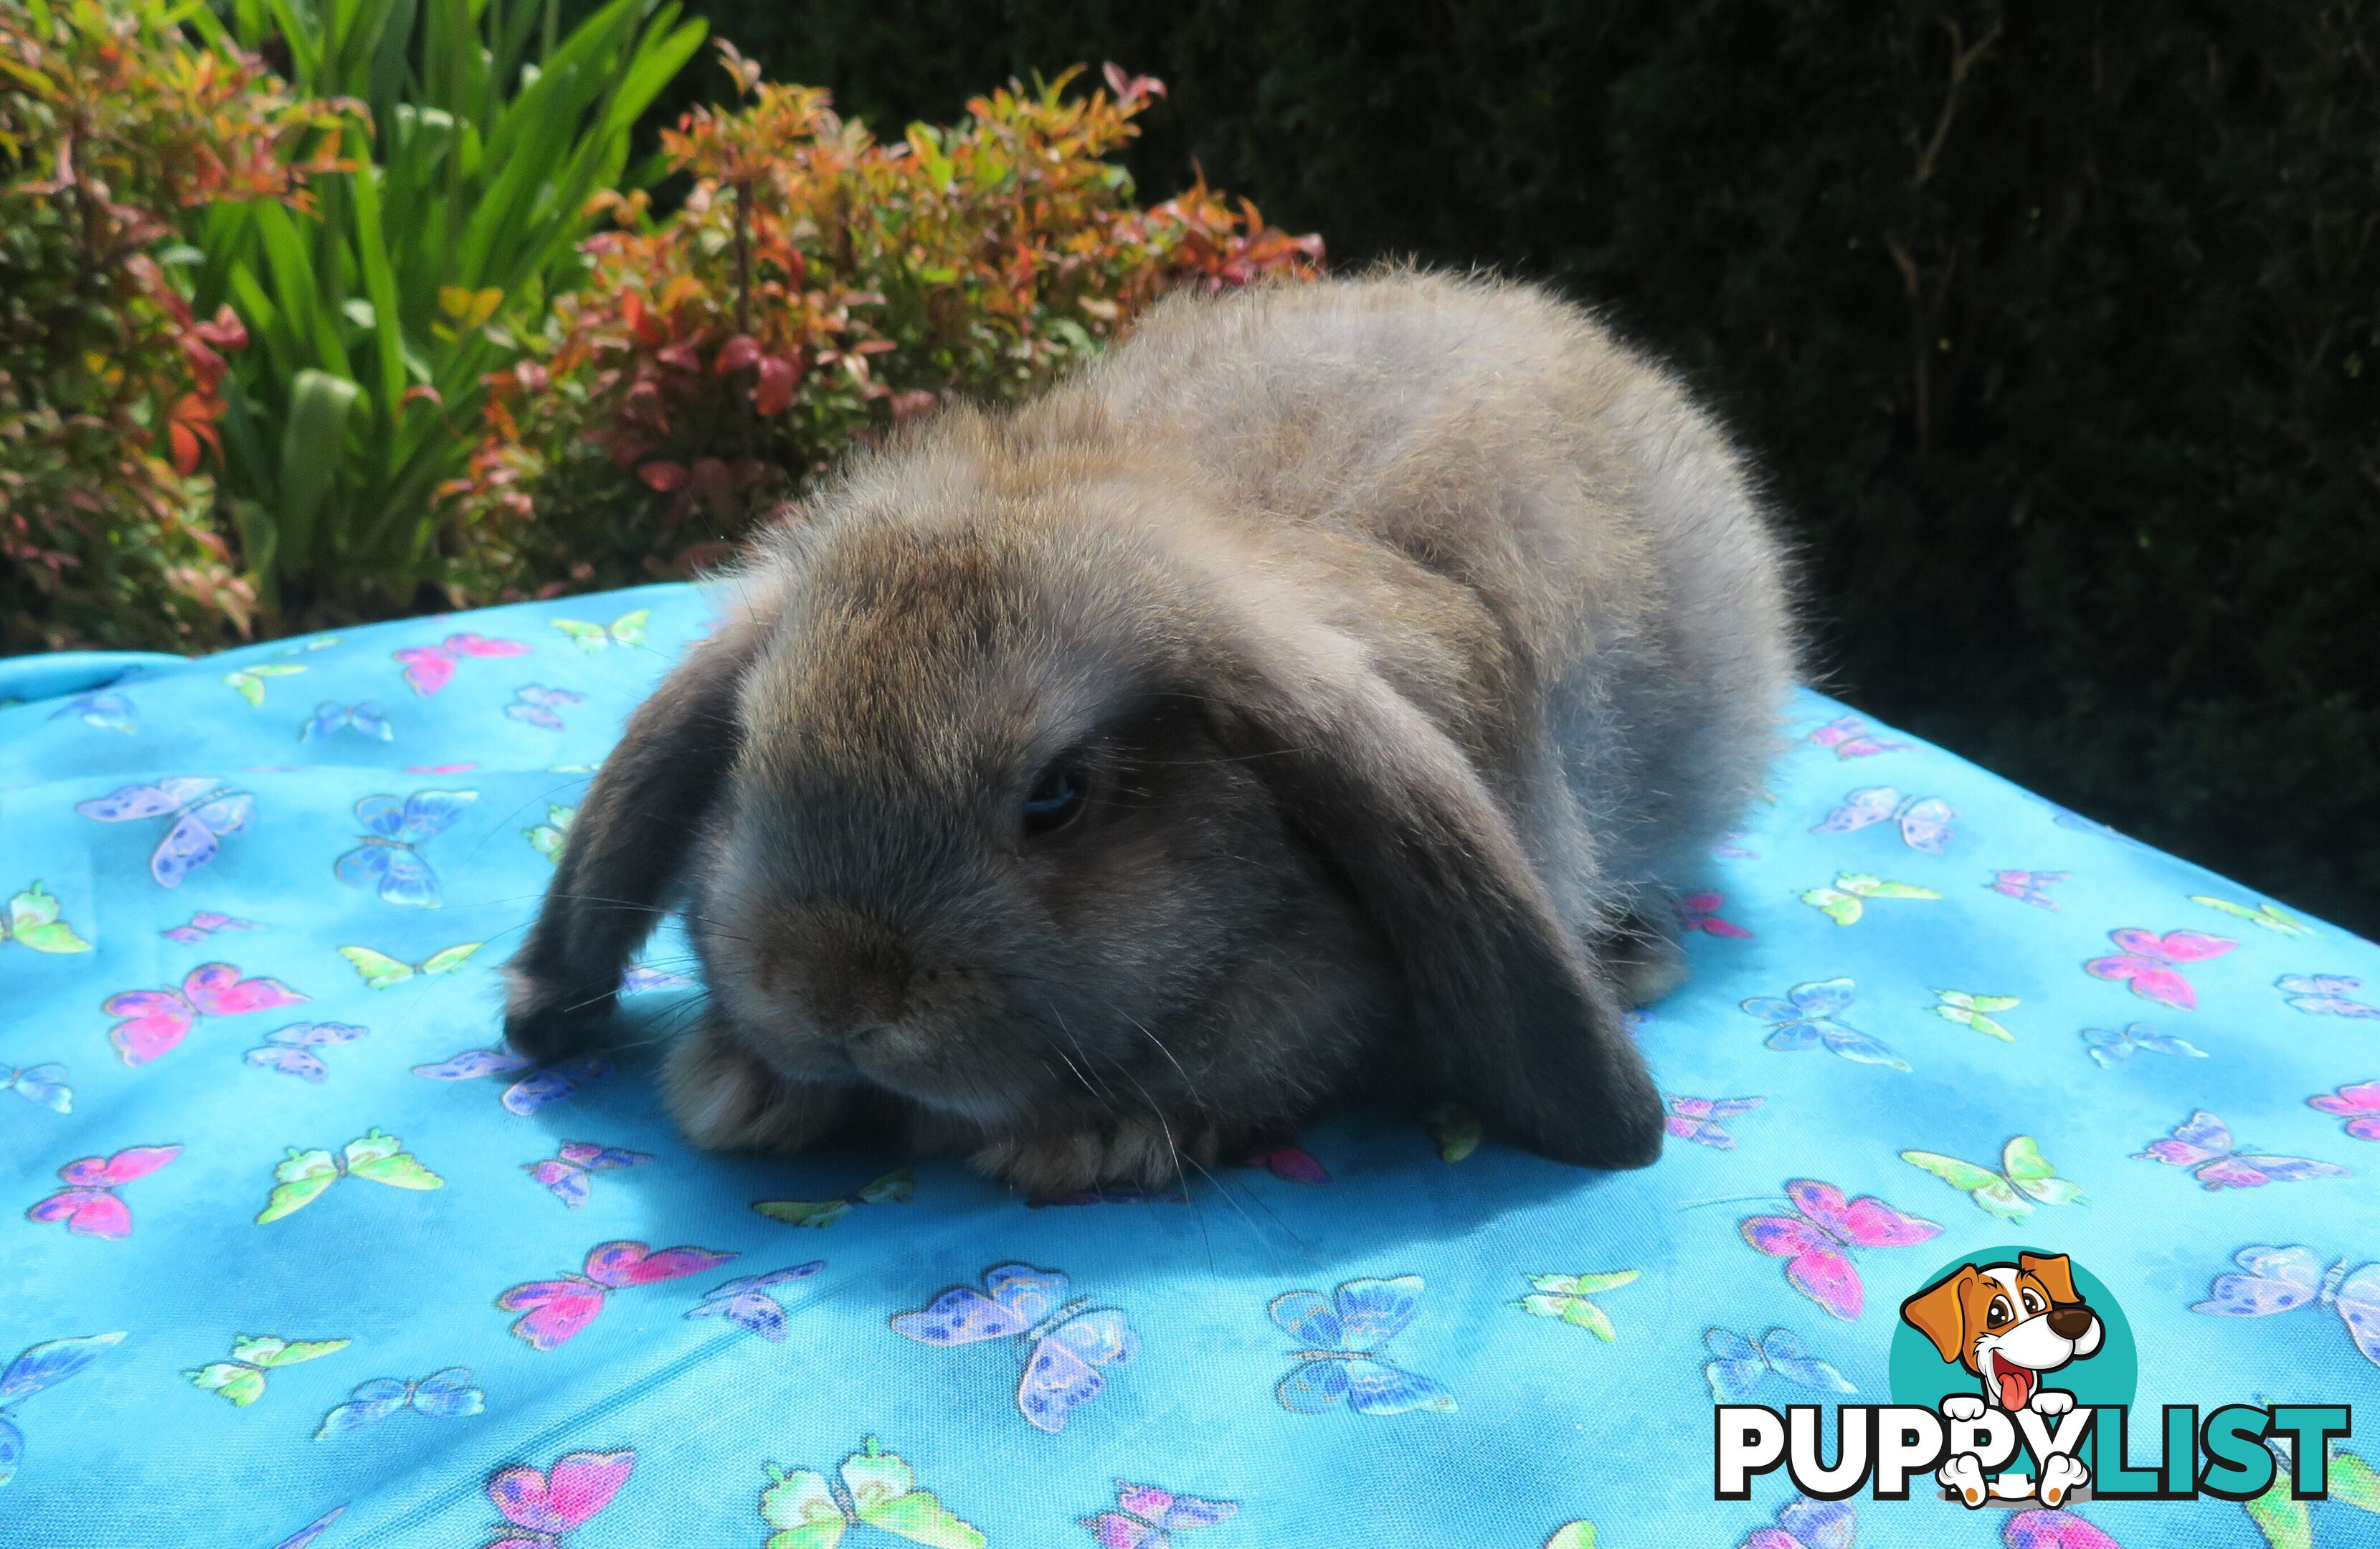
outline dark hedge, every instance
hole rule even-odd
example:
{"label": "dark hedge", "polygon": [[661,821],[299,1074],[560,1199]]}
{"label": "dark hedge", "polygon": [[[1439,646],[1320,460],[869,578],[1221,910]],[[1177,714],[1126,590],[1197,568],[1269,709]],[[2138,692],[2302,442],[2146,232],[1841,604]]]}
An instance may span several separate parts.
{"label": "dark hedge", "polygon": [[1689,371],[1762,457],[1803,548],[1820,660],[1837,691],[2064,802],[2363,932],[2380,929],[2380,7],[2294,0],[2129,5],[1828,5],[1790,0],[1284,1],[1158,6],[1132,0],[697,0],[718,28],[780,77],[832,86],[843,106],[880,125],[950,117],[965,96],[1008,75],[1112,58],[1173,87],[1132,159],[1148,187],[1172,189],[1193,163],[1292,229],[1322,231],[1340,268],[1389,253],[1552,279]]}

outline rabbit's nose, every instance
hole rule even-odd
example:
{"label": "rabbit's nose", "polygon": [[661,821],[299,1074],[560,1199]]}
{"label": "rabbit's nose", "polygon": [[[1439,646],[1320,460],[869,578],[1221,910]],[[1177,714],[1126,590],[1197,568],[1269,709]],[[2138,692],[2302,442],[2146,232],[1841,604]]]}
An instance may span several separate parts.
{"label": "rabbit's nose", "polygon": [[792,937],[800,967],[799,984],[808,1012],[824,1030],[842,1035],[898,1021],[905,1012],[915,972],[915,958],[900,934],[874,916],[839,900],[815,900],[801,908]]}
{"label": "rabbit's nose", "polygon": [[2061,1304],[2052,1308],[2046,1316],[2052,1332],[2064,1339],[2078,1340],[2087,1332],[2095,1318],[2086,1306],[2079,1304]]}

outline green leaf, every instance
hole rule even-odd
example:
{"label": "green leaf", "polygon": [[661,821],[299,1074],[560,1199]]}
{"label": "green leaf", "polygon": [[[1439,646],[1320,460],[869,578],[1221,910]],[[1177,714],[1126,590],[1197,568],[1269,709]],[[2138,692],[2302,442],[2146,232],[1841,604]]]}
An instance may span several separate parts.
{"label": "green leaf", "polygon": [[281,452],[278,518],[279,549],[284,577],[300,573],[312,556],[317,521],[337,483],[346,457],[346,421],[360,389],[351,381],[312,369],[300,372],[293,381]]}

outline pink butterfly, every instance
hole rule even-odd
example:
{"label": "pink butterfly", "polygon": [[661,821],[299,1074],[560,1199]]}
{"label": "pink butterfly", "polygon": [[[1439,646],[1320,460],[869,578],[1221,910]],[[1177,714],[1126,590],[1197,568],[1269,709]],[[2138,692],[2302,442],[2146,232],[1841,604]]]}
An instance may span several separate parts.
{"label": "pink butterfly", "polygon": [[2168,1165],[2193,1169],[2196,1179],[2210,1192],[2228,1188],[2258,1188],[2274,1181],[2297,1181],[2353,1176],[2348,1168],[2323,1161],[2237,1152],[2231,1131],[2216,1115],[2200,1109],[2170,1132],[2172,1138],[2153,1141],[2133,1159],[2158,1161]]}
{"label": "pink butterfly", "polygon": [[513,1323],[512,1332],[539,1350],[550,1350],[576,1336],[601,1310],[610,1290],[672,1280],[704,1272],[738,1255],[684,1246],[653,1252],[641,1242],[622,1240],[600,1244],[586,1256],[583,1275],[568,1275],[551,1280],[528,1282],[507,1289],[495,1301],[500,1308],[526,1313]]}
{"label": "pink butterfly", "polygon": [[1330,1176],[1321,1163],[1299,1146],[1283,1143],[1255,1152],[1241,1159],[1235,1165],[1249,1168],[1262,1167],[1281,1180],[1311,1186],[1319,1186],[1330,1182]]}
{"label": "pink butterfly", "polygon": [[2196,993],[2176,965],[2209,960],[2228,953],[2239,945],[2235,940],[2186,930],[2171,932],[2162,936],[2142,928],[2121,928],[2107,933],[2121,952],[2088,961],[2083,967],[2092,976],[2109,981],[2129,981],[2133,994],[2180,1009],[2196,1009]]}
{"label": "pink butterfly", "polygon": [[2069,879],[2070,873],[2060,872],[1998,871],[1986,887],[2006,896],[2055,911],[2061,909],[2059,904],[2048,895],[2047,889]]}
{"label": "pink butterfly", "polygon": [[1720,1121],[1747,1113],[1765,1104],[1765,1097],[1715,1099],[1681,1095],[1665,1096],[1670,1113],[1665,1122],[1668,1134],[1715,1149],[1733,1150],[1737,1140]]}
{"label": "pink butterfly", "polygon": [[488,1496],[507,1522],[523,1531],[511,1533],[488,1544],[487,1549],[554,1549],[563,1535],[583,1525],[609,1506],[634,1469],[636,1454],[632,1449],[611,1452],[577,1452],[561,1457],[547,1472],[519,1464],[502,1469],[487,1484]]}
{"label": "pink butterfly", "polygon": [[235,1016],[305,1003],[309,997],[271,978],[242,979],[238,968],[221,962],[202,965],[187,975],[180,990],[127,992],[111,996],[102,1004],[103,1013],[126,1018],[109,1031],[109,1039],[128,1067],[146,1064],[179,1045],[199,1016]]}
{"label": "pink butterfly", "polygon": [[159,933],[164,937],[184,944],[195,944],[220,931],[251,931],[264,928],[257,922],[212,912],[195,912],[187,924],[168,928]]}
{"label": "pink butterfly", "polygon": [[1676,912],[1681,928],[1689,932],[1700,931],[1714,937],[1728,939],[1750,939],[1755,935],[1752,931],[1718,917],[1716,911],[1724,906],[1724,895],[1715,891],[1702,891],[1684,895],[1677,900]]}
{"label": "pink butterfly", "polygon": [[403,666],[404,679],[419,696],[435,695],[449,684],[461,659],[516,657],[528,653],[532,648],[524,642],[501,639],[490,639],[468,632],[450,635],[438,645],[402,648],[391,653]]}
{"label": "pink butterfly", "polygon": [[1116,1482],[1117,1507],[1078,1520],[1090,1531],[1102,1549],[1172,1549],[1173,1532],[1217,1525],[1233,1517],[1240,1507],[1238,1502],[1208,1500],[1120,1480]]}
{"label": "pink butterfly", "polygon": [[1812,732],[1806,740],[1819,747],[1832,749],[1840,760],[1872,756],[1889,751],[1905,750],[1908,745],[1881,739],[1874,735],[1864,719],[1854,714],[1844,714]]}
{"label": "pink butterfly", "polygon": [[1848,1201],[1840,1189],[1820,1180],[1792,1179],[1784,1188],[1799,1216],[1753,1216],[1740,1223],[1744,1240],[1763,1254],[1790,1260],[1785,1271],[1789,1282],[1836,1317],[1848,1321],[1858,1317],[1864,1306],[1864,1284],[1846,1250],[1909,1246],[1930,1239],[1943,1230],[1938,1224],[1911,1216],[1871,1196]]}
{"label": "pink butterfly", "polygon": [[558,1156],[522,1165],[539,1184],[548,1188],[566,1208],[583,1207],[589,1196],[592,1172],[633,1167],[653,1160],[650,1154],[606,1148],[587,1142],[563,1142]]}
{"label": "pink butterfly", "polygon": [[37,1222],[61,1221],[76,1235],[120,1240],[129,1235],[133,1223],[128,1208],[114,1191],[115,1188],[145,1177],[164,1167],[180,1153],[181,1145],[128,1147],[104,1159],[93,1155],[72,1162],[58,1169],[58,1175],[68,1186],[29,1207],[27,1217]]}
{"label": "pink butterfly", "polygon": [[2380,1141],[2380,1080],[2340,1086],[2335,1093],[2316,1095],[2307,1100],[2309,1105],[2318,1110],[2347,1118],[2346,1132],[2364,1140]]}

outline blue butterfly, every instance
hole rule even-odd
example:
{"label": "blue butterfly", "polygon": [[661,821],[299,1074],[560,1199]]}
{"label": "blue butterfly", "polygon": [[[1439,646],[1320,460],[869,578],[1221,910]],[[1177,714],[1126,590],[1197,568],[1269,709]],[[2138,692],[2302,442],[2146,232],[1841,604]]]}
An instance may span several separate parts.
{"label": "blue butterfly", "polygon": [[786,1320],[783,1306],[769,1291],[771,1287],[812,1276],[824,1267],[824,1261],[816,1261],[760,1275],[737,1277],[706,1292],[702,1301],[685,1314],[688,1320],[709,1316],[723,1316],[732,1323],[772,1342],[782,1342],[785,1336]]}
{"label": "blue butterfly", "polygon": [[1854,996],[1854,982],[1847,977],[1796,985],[1787,993],[1790,998],[1755,997],[1741,1002],[1742,1009],[1776,1026],[1765,1042],[1767,1048],[1782,1051],[1803,1050],[1820,1045],[1845,1059],[1906,1071],[1911,1067],[1888,1045],[1839,1020],[1835,1014],[1848,1007]]}
{"label": "blue butterfly", "polygon": [[121,1331],[94,1336],[64,1338],[33,1345],[20,1353],[0,1374],[0,1486],[12,1479],[24,1454],[24,1436],[7,1414],[23,1398],[57,1384],[84,1370],[104,1351],[126,1336]]}
{"label": "blue butterfly", "polygon": [[112,692],[91,691],[71,696],[61,708],[48,718],[53,721],[74,715],[91,726],[131,734],[137,732],[138,726],[134,708],[130,701],[123,695]]}
{"label": "blue butterfly", "polygon": [[1296,1413],[1322,1413],[1343,1398],[1357,1414],[1392,1415],[1418,1409],[1450,1413],[1458,1407],[1452,1396],[1434,1381],[1397,1367],[1379,1358],[1379,1349],[1412,1321],[1425,1283],[1420,1276],[1409,1275],[1388,1279],[1356,1279],[1340,1285],[1333,1303],[1313,1290],[1292,1291],[1273,1300],[1269,1311],[1275,1323],[1305,1346],[1293,1357],[1300,1362],[1277,1386],[1276,1395],[1283,1407]]}
{"label": "blue butterfly", "polygon": [[400,802],[389,795],[370,795],[356,802],[356,815],[370,830],[361,846],[338,857],[334,869],[340,881],[360,888],[377,888],[379,897],[387,903],[423,908],[440,907],[441,894],[437,878],[416,847],[446,829],[477,797],[477,791],[422,790]]}
{"label": "blue butterfly", "polygon": [[1011,1262],[985,1271],[982,1292],[964,1287],[948,1289],[924,1310],[892,1316],[890,1326],[906,1338],[945,1348],[1021,1336],[1032,1349],[1014,1400],[1029,1423],[1051,1434],[1062,1430],[1072,1410],[1102,1392],[1106,1382],[1097,1368],[1131,1360],[1138,1342],[1119,1310],[1084,1310],[1084,1302],[1070,1300],[1071,1282],[1063,1273]]}
{"label": "blue butterfly", "polygon": [[1756,1342],[1721,1327],[1707,1328],[1704,1343],[1713,1358],[1703,1369],[1718,1404],[1744,1404],[1769,1372],[1804,1388],[1840,1392],[1854,1392],[1854,1384],[1831,1364],[1809,1356],[1799,1336],[1783,1327],[1770,1328]]}
{"label": "blue butterfly", "polygon": [[443,1418],[477,1415],[484,1409],[484,1391],[469,1385],[470,1371],[463,1367],[446,1368],[419,1380],[373,1379],[353,1388],[350,1400],[328,1410],[314,1439],[334,1439],[380,1421],[407,1407],[427,1417]]}
{"label": "blue butterfly", "polygon": [[347,707],[327,700],[319,703],[310,718],[300,726],[300,740],[310,741],[318,737],[327,738],[345,728],[350,728],[361,736],[383,741],[393,740],[394,730],[380,704],[371,701]]}

